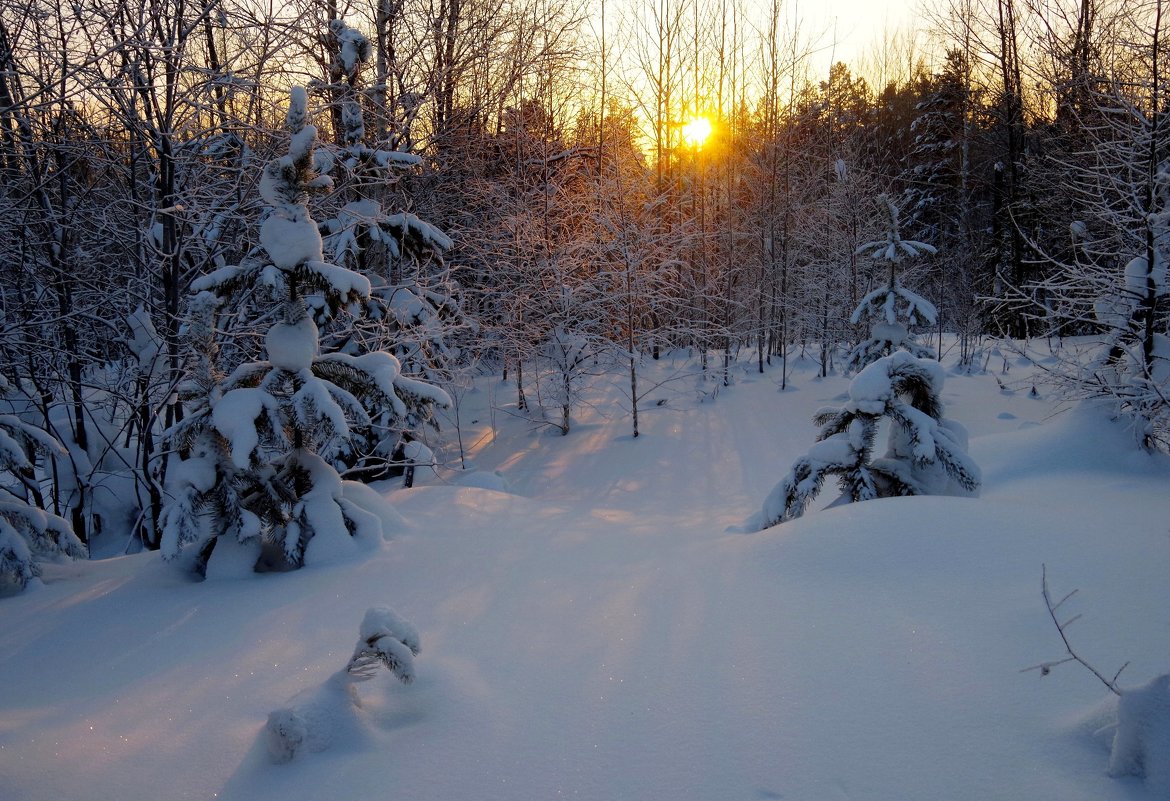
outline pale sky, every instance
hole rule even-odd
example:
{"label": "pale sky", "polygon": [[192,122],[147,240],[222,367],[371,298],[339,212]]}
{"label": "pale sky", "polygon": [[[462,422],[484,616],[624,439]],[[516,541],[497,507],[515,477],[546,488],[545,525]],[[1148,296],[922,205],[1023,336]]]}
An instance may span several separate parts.
{"label": "pale sky", "polygon": [[[861,63],[873,59],[885,34],[898,32],[906,40],[915,28],[925,30],[927,24],[922,18],[922,5],[932,0],[781,0],[782,27],[789,32],[797,26],[801,43],[815,48],[807,60],[811,79],[827,76],[829,66],[835,61],[844,61],[857,73],[865,72],[875,86],[881,77],[903,80],[906,76],[904,49],[894,48],[902,57],[896,67],[885,67],[893,75],[871,76],[874,65]],[[668,7],[690,19],[693,3],[698,2],[699,14],[719,15],[720,0],[605,0],[610,10],[608,27],[613,30],[619,19],[631,12],[647,21],[653,17],[652,8]],[[739,0],[741,9],[760,26],[773,0]],[[593,26],[599,22],[601,0],[588,0]],[[631,43],[620,41],[610,43],[619,52],[614,56],[621,61],[621,54]],[[925,35],[918,36],[918,53],[925,45]],[[629,36],[628,27],[623,35]]]}
{"label": "pale sky", "polygon": [[832,61],[844,61],[856,70],[863,59],[871,56],[886,32],[909,31],[922,25],[919,0],[790,0],[789,12],[803,20],[802,28],[809,37],[821,32],[820,46],[813,59],[815,73],[824,74]]}

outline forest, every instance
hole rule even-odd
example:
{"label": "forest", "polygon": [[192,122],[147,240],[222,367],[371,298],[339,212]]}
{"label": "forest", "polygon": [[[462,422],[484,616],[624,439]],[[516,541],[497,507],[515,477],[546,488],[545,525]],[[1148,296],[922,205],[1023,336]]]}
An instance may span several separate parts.
{"label": "forest", "polygon": [[[277,325],[327,362],[310,385],[285,387],[302,427],[317,428],[312,446],[346,478],[383,478],[436,459],[436,409],[453,403],[472,376],[492,372],[514,380],[516,409],[569,434],[582,387],[598,372],[628,373],[627,413],[638,436],[639,366],[669,350],[690,349],[713,384],[727,384],[732,363],[780,364],[783,388],[791,354],[812,355],[822,377],[840,370],[866,332],[851,313],[892,271],[858,249],[882,235],[886,198],[904,237],[930,245],[896,279],[933,300],[937,315],[915,321],[926,344],[954,334],[963,367],[986,368],[988,342],[1048,338],[1062,355],[1046,376],[1067,398],[1110,398],[1148,449],[1167,447],[1165,268],[1168,185],[1161,2],[970,0],[925,10],[923,31],[887,33],[863,64],[811,71],[817,46],[785,4],[723,1],[713,12],[676,0],[634,8],[518,0],[512,2],[381,0],[370,5],[302,2],[278,8],[231,0],[86,0],[67,7],[21,0],[0,11],[0,260],[0,371],[5,395],[7,494],[50,514],[85,543],[105,529],[132,529],[139,547],[162,548],[166,532],[193,539],[173,507],[211,503],[179,461],[214,444],[211,398],[262,383],[254,366]],[[262,477],[216,500],[224,515],[247,494],[268,496],[237,528],[288,523],[290,512],[266,514],[313,483],[302,463],[290,490]],[[255,415],[264,446],[305,444],[285,421]],[[302,355],[268,353],[275,368],[307,366]],[[252,410],[239,390],[220,416]],[[344,404],[375,395],[373,415]]]}
{"label": "forest", "polygon": [[836,43],[782,0],[369,0],[75,0],[4,0],[0,23],[0,796],[25,801],[199,799],[747,799],[1166,801],[1170,796],[1170,583],[1170,303],[1170,121],[1162,0],[933,0],[850,62],[835,59]]}

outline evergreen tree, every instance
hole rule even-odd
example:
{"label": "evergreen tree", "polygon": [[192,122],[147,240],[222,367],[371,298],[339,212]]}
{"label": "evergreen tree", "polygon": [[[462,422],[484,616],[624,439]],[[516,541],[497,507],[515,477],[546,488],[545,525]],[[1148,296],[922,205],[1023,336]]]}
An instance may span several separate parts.
{"label": "evergreen tree", "polygon": [[928,357],[931,351],[914,340],[910,328],[916,325],[931,325],[937,320],[937,311],[929,301],[904,286],[899,279],[899,267],[903,258],[935,253],[935,248],[925,243],[902,239],[899,228],[899,209],[887,195],[883,194],[878,199],[878,205],[886,215],[886,238],[862,244],[856,252],[867,254],[880,263],[887,263],[889,267],[888,278],[885,285],[863,297],[849,320],[856,325],[864,320],[870,322],[870,336],[853,349],[847,363],[847,370],[858,370],[898,350],[905,350],[917,357]]}
{"label": "evergreen tree", "polygon": [[[48,559],[83,558],[87,555],[86,548],[74,534],[70,524],[62,518],[43,509],[35,502],[42,497],[32,457],[36,452],[64,455],[64,447],[46,432],[23,421],[15,415],[3,414],[0,418],[0,478],[12,480],[0,484],[0,590],[10,583],[21,589],[40,574],[40,562]],[[0,376],[0,394],[12,390],[7,380]]]}
{"label": "evergreen tree", "polygon": [[[347,354],[386,350],[398,357],[403,371],[438,383],[449,379],[459,352],[451,340],[457,331],[475,329],[463,312],[459,286],[451,279],[443,257],[454,245],[445,233],[407,210],[390,211],[392,197],[423,160],[416,155],[369,144],[362,105],[361,75],[373,55],[368,38],[339,19],[329,23],[329,39],[334,56],[329,72],[333,79],[329,87],[338,127],[338,140],[329,150],[329,167],[335,174],[341,204],[333,215],[319,225],[325,248],[337,263],[362,274],[371,282],[371,293],[365,300],[362,322],[326,330],[325,339]],[[430,462],[430,451],[422,443],[426,428],[438,429],[429,398],[408,392],[400,394],[408,409],[395,426],[387,420],[375,420],[372,427],[352,439],[339,455],[348,475],[367,481],[392,475],[407,461],[407,473],[417,461]],[[408,450],[417,454],[407,459]]]}
{"label": "evergreen tree", "polygon": [[[827,476],[836,475],[842,494],[838,502],[854,502],[883,497],[928,494],[970,494],[979,490],[980,471],[966,453],[966,431],[957,422],[944,418],[940,396],[944,380],[942,368],[936,361],[916,358],[903,350],[876,360],[858,374],[851,383],[848,402],[842,407],[821,409],[813,419],[821,429],[816,446],[795,462],[790,472],[768,495],[757,522],[762,529],[800,517],[819,493]],[[886,454],[874,459],[875,440],[882,417],[890,420]]]}
{"label": "evergreen tree", "polygon": [[337,262],[368,277],[373,289],[367,302],[369,327],[358,333],[359,347],[385,348],[394,352],[408,371],[434,380],[442,377],[456,354],[448,340],[455,329],[472,327],[463,314],[458,287],[448,274],[443,257],[454,245],[444,232],[409,211],[389,211],[386,203],[399,183],[423,162],[418,155],[369,145],[359,89],[362,71],[371,58],[370,44],[364,35],[337,19],[329,24],[335,56],[330,75],[345,76],[345,83],[335,92],[334,103],[339,106],[339,140],[334,147],[334,167],[344,204],[320,225],[326,248]]}
{"label": "evergreen tree", "polygon": [[[198,365],[182,393],[191,405],[189,416],[168,433],[175,446],[190,453],[173,476],[172,497],[164,512],[163,555],[172,559],[187,551],[196,570],[202,573],[224,536],[244,545],[245,563],[253,563],[265,547],[260,565],[274,569],[294,568],[372,547],[381,537],[380,523],[343,496],[341,478],[332,463],[354,437],[367,432],[375,420],[404,427],[411,409],[450,403],[444,392],[430,385],[402,377],[398,360],[387,352],[319,354],[319,330],[310,313],[310,297],[332,315],[345,308],[360,312],[370,293],[369,281],[357,273],[324,260],[320,233],[306,206],[311,194],[331,189],[332,179],[319,173],[314,154],[315,128],[308,124],[306,93],[294,88],[286,123],[291,136],[288,154],[266,165],[259,188],[271,211],[259,230],[263,254],[217,271],[193,283],[195,316],[189,330]],[[267,360],[243,363],[224,378],[215,374],[214,306],[245,296],[267,296],[279,305],[279,319],[269,327],[264,339]]]}

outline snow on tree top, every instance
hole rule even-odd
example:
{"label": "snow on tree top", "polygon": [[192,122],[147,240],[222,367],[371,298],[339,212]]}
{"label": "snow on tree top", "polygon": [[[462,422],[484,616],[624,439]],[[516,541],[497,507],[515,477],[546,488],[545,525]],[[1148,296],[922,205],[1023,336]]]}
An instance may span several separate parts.
{"label": "snow on tree top", "polygon": [[1124,270],[1126,291],[1133,296],[1141,298],[1147,294],[1147,281],[1152,278],[1157,296],[1166,296],[1166,282],[1167,266],[1165,260],[1156,260],[1154,270],[1149,269],[1146,257],[1142,255],[1131,259],[1126,265]]}
{"label": "snow on tree top", "polygon": [[308,99],[305,87],[295,86],[290,91],[290,102],[285,121],[286,128],[295,134],[303,129],[308,119]]}
{"label": "snow on tree top", "polygon": [[383,637],[389,636],[397,639],[409,648],[416,655],[420,649],[420,637],[416,628],[387,607],[373,607],[368,609],[360,625],[359,634],[360,640],[370,644]]}

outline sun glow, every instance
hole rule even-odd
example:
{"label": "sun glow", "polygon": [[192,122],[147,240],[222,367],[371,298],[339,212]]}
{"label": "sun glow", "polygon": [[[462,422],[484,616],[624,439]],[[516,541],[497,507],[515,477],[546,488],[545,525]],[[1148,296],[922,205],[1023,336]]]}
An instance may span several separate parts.
{"label": "sun glow", "polygon": [[701,148],[712,133],[713,127],[710,121],[705,116],[695,116],[682,126],[681,132],[684,139],[689,146],[696,148]]}

